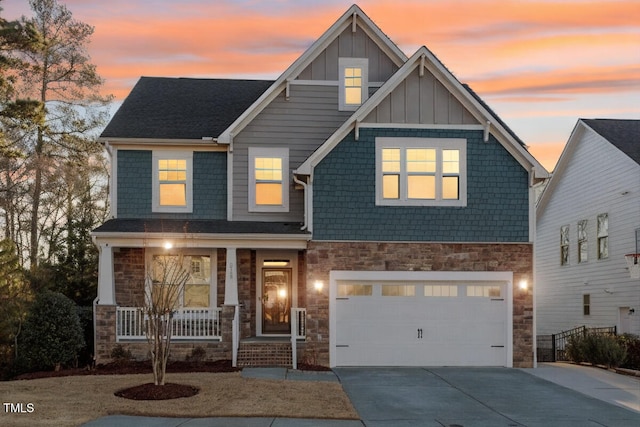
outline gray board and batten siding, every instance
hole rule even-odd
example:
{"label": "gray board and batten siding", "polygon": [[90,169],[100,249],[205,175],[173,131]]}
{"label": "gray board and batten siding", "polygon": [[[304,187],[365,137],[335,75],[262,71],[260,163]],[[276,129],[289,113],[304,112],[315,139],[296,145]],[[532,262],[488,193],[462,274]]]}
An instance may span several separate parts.
{"label": "gray board and batten siding", "polygon": [[[290,85],[288,99],[286,99],[284,90],[233,139],[233,220],[281,221],[303,221],[304,213],[304,193],[300,190],[295,190],[292,179],[292,172],[301,164],[341,126],[354,112],[338,110],[338,63],[340,57],[369,58],[369,67],[370,95],[399,68],[359,26],[354,34],[349,26],[296,77],[297,82]],[[279,213],[249,212],[248,205],[248,147],[289,147],[289,212]]]}

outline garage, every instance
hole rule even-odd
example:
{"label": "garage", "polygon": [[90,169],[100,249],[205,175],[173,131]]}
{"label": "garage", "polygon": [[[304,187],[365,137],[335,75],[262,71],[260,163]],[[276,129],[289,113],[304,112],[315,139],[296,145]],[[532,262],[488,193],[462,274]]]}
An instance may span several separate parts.
{"label": "garage", "polygon": [[330,308],[331,328],[331,366],[511,366],[512,355],[511,344],[511,293],[512,273],[500,272],[331,272]]}

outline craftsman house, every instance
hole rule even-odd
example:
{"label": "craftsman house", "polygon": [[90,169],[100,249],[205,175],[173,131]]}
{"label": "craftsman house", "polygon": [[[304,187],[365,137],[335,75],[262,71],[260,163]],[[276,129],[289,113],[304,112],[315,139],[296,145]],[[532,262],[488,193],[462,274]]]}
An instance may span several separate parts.
{"label": "craftsman house", "polygon": [[554,334],[580,326],[595,327],[617,327],[617,333],[640,334],[640,259],[638,255],[640,251],[640,120],[598,119],[580,119],[574,127],[553,174],[537,205],[537,243],[535,251],[537,263],[537,334],[542,335]]}
{"label": "craftsman house", "polygon": [[300,358],[330,366],[383,365],[391,366],[434,365],[531,367],[534,362],[533,262],[535,221],[533,184],[549,176],[517,137],[468,86],[461,84],[425,46],[408,57],[354,4],[275,81],[161,78],[141,77],[101,136],[112,163],[111,190],[112,218],[92,232],[100,251],[99,289],[95,305],[97,362],[108,360],[115,345],[127,346],[137,357],[145,357],[144,316],[139,309],[146,291],[157,285],[155,267],[163,260],[179,258],[190,275],[173,318],[173,359],[185,358],[196,346],[206,349],[208,359],[231,359],[240,366],[263,364],[295,364]]}

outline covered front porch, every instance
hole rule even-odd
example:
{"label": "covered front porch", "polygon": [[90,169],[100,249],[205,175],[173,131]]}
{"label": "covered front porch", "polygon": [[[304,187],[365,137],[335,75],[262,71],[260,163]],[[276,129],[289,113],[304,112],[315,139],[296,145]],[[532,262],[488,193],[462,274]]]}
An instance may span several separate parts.
{"label": "covered front porch", "polygon": [[267,235],[215,235],[199,233],[161,233],[149,232],[114,236],[97,230],[94,234],[94,240],[100,251],[98,296],[94,302],[96,341],[95,355],[98,363],[110,360],[113,347],[123,346],[137,349],[135,357],[145,358],[146,330],[147,319],[144,310],[144,296],[155,283],[152,270],[155,260],[180,254],[191,276],[180,297],[180,307],[172,311],[170,322],[173,343],[172,358],[177,361],[185,357],[197,347],[204,347],[207,353],[206,360],[231,359],[235,367],[238,363],[240,343],[244,339],[273,337],[290,344],[292,356],[292,366],[296,367],[298,343],[306,339],[306,308],[305,251],[308,237],[306,233]]}

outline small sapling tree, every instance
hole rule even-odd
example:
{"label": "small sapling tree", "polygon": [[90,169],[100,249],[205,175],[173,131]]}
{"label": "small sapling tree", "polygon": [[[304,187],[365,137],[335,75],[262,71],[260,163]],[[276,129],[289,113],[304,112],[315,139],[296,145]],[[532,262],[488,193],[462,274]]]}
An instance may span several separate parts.
{"label": "small sapling tree", "polygon": [[172,319],[180,304],[180,299],[190,275],[189,271],[184,266],[184,257],[180,255],[162,255],[153,258],[153,265],[148,280],[150,284],[145,291],[145,304],[143,309],[147,319],[145,331],[149,346],[155,385],[165,385],[166,367],[169,355],[172,335]]}

